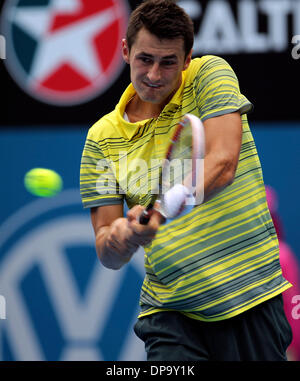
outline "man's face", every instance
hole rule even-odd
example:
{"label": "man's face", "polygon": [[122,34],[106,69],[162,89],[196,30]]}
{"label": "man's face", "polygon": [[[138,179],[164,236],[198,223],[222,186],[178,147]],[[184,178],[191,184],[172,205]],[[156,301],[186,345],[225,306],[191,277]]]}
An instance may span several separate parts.
{"label": "man's face", "polygon": [[130,65],[131,81],[138,95],[142,101],[162,105],[166,104],[180,86],[181,82],[181,75],[182,71],[187,69],[191,59],[191,52],[185,60],[184,41],[180,38],[172,40],[166,39],[159,39],[145,29],[141,29],[138,33],[137,37],[129,52],[126,40],[123,40],[123,56],[125,61]]}

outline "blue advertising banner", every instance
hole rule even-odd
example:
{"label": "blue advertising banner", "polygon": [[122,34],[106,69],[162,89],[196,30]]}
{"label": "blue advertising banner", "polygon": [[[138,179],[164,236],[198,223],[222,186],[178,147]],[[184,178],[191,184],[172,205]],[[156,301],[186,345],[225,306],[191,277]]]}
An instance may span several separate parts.
{"label": "blue advertising banner", "polygon": [[300,122],[296,123],[280,123],[258,123],[252,124],[252,131],[256,144],[262,166],[265,184],[272,187],[277,194],[277,202],[278,214],[280,217],[287,242],[291,245],[300,261],[300,245],[298,237],[299,232],[300,203],[297,195],[300,184],[299,170],[300,168],[299,143],[300,135]]}
{"label": "blue advertising banner", "polygon": [[[6,319],[0,320],[0,360],[145,360],[143,344],[135,335],[132,329],[138,313],[138,303],[140,288],[144,276],[143,261],[143,251],[137,253],[129,265],[119,271],[106,270],[98,261],[94,247],[94,234],[90,221],[89,212],[82,208],[79,191],[79,166],[86,133],[85,128],[81,130],[39,131],[22,130],[1,132],[0,147],[2,181],[1,194],[2,199],[0,231],[0,293],[6,300]],[[24,174],[33,167],[42,167],[54,169],[61,175],[64,183],[64,191],[52,198],[38,198],[28,193],[24,186]]]}

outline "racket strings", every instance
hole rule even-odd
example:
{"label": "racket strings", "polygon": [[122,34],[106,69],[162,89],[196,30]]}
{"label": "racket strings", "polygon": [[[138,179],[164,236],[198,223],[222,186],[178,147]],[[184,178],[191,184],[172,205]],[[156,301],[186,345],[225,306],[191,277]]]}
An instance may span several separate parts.
{"label": "racket strings", "polygon": [[155,193],[145,212],[140,220],[141,224],[147,224],[151,215],[147,212],[153,207],[157,209],[165,218],[174,218],[180,214],[187,205],[191,208],[195,205],[197,193],[198,164],[203,162],[204,150],[204,130],[200,120],[191,114],[187,114],[182,121],[178,124],[172,137],[169,141],[169,146],[166,153],[165,159],[161,164],[158,178],[155,176],[158,181]]}
{"label": "racket strings", "polygon": [[166,161],[165,162],[162,169],[162,189],[163,193],[175,185],[184,183],[184,181],[191,172],[193,168],[192,151],[193,147],[192,142],[192,132],[191,127],[189,123],[183,122],[179,126],[174,134],[172,138],[172,144],[169,148]]}

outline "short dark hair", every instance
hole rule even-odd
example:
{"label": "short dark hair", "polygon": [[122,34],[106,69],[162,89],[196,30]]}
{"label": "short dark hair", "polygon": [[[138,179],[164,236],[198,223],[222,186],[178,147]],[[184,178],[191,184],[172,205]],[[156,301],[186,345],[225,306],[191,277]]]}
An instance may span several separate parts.
{"label": "short dark hair", "polygon": [[128,25],[126,37],[129,50],[130,50],[135,41],[137,34],[143,27],[160,39],[171,39],[182,38],[184,42],[185,58],[192,48],[194,43],[194,27],[193,22],[183,9],[176,4],[174,0],[144,0],[132,13]]}

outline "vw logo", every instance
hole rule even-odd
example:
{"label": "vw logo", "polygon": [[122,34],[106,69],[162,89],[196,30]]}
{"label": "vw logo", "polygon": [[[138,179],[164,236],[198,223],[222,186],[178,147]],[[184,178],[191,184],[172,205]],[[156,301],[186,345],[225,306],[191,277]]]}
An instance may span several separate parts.
{"label": "vw logo", "polygon": [[89,214],[83,212],[78,190],[65,191],[51,199],[38,199],[24,207],[9,218],[0,228],[0,292],[6,298],[6,320],[0,320],[0,360],[12,359],[20,361],[59,360],[144,360],[144,345],[134,334],[132,328],[137,316],[140,287],[144,276],[143,251],[137,252],[130,263],[119,271],[108,270],[102,266],[96,256],[94,245],[94,233],[91,226]]}

